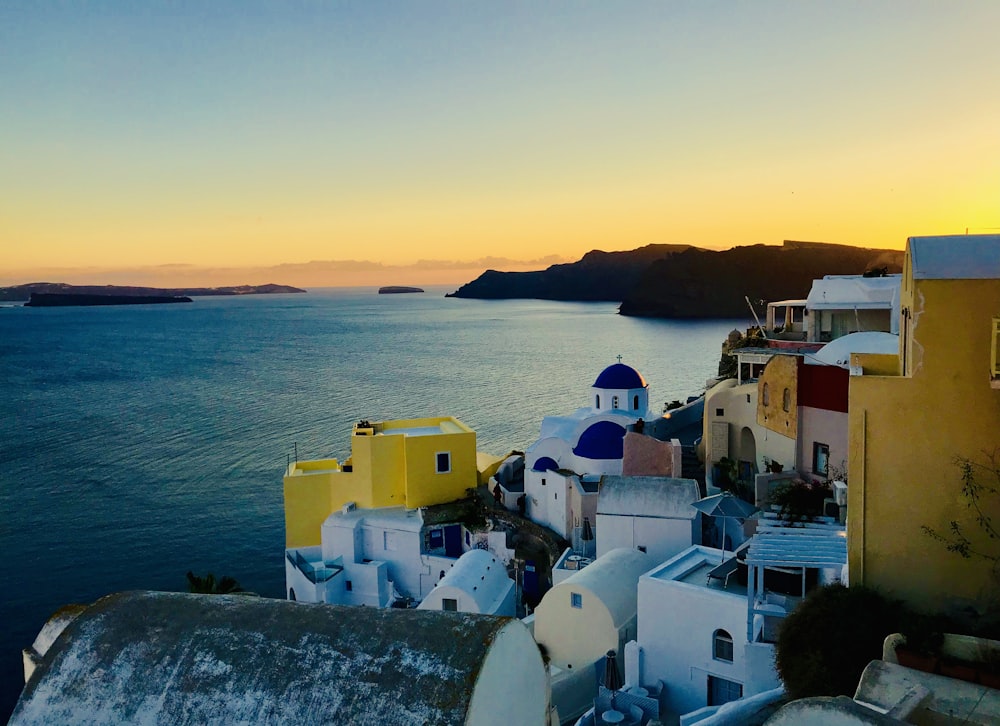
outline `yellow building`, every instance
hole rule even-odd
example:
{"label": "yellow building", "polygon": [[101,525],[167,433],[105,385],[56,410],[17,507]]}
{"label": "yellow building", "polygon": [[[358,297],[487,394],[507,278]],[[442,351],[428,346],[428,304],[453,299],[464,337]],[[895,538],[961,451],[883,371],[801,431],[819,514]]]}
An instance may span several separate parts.
{"label": "yellow building", "polygon": [[997,583],[991,575],[991,562],[975,557],[964,559],[924,532],[926,526],[947,536],[952,521],[958,521],[979,548],[1000,555],[1000,543],[981,534],[962,494],[962,479],[956,456],[986,464],[1000,445],[1000,391],[996,387],[997,319],[1000,315],[1000,235],[943,237],[917,237],[908,239],[901,291],[899,352],[895,355],[852,354],[849,394],[849,453],[848,522],[850,583],[875,587],[924,611],[996,599]]}
{"label": "yellow building", "polygon": [[390,421],[375,423],[361,422],[353,427],[351,457],[343,462],[333,459],[298,461],[289,465],[284,478],[286,548],[319,545],[322,522],[334,511],[351,501],[361,508],[404,506],[409,509],[448,502],[465,497],[467,489],[477,487],[477,457],[475,432],[455,418],[442,417]]}

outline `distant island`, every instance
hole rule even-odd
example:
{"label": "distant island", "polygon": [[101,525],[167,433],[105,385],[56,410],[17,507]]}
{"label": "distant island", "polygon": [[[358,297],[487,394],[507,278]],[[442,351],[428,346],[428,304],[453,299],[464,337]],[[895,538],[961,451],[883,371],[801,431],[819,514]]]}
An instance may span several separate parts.
{"label": "distant island", "polygon": [[538,272],[499,272],[491,269],[447,296],[484,299],[528,298],[573,301],[619,301],[621,315],[685,319],[744,317],[748,311],[745,297],[757,304],[806,297],[814,280],[830,274],[898,273],[902,271],[903,251],[811,242],[785,241],[782,246],[760,245],[737,247],[721,252],[686,245],[649,245],[632,251],[611,253],[593,250],[576,263],[555,265]]}
{"label": "distant island", "polygon": [[421,293],[426,292],[421,288],[417,287],[399,286],[384,286],[379,288],[378,294],[394,294],[417,293]]}
{"label": "distant island", "polygon": [[29,301],[34,293],[66,295],[88,295],[126,297],[178,297],[223,296],[255,294],[304,293],[305,290],[290,286],[273,284],[232,286],[204,288],[159,288],[109,285],[72,285],[63,283],[37,282],[8,287],[0,287],[0,301]]}
{"label": "distant island", "polygon": [[25,303],[25,307],[62,307],[153,304],[192,303],[192,298],[185,296],[127,295],[108,295],[64,293],[31,293],[29,301]]}

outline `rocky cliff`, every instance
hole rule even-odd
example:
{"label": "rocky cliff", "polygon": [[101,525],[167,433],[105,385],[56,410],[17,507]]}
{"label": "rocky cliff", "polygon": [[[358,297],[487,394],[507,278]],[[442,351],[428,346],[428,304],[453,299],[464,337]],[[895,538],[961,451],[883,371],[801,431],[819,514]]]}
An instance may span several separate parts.
{"label": "rocky cliff", "polygon": [[664,260],[652,263],[644,272],[638,284],[623,297],[620,313],[626,315],[677,318],[710,318],[743,317],[748,311],[745,296],[755,304],[807,297],[813,280],[831,274],[860,274],[876,268],[883,268],[890,273],[901,272],[904,251],[864,248],[850,246],[786,241],[782,246],[753,245],[722,251],[690,249]]}
{"label": "rocky cliff", "polygon": [[485,299],[530,298],[575,301],[621,301],[621,315],[678,318],[711,318],[744,317],[748,311],[744,296],[756,303],[807,297],[812,281],[828,274],[860,274],[878,267],[891,273],[902,271],[903,251],[806,242],[787,241],[781,246],[753,245],[715,252],[686,245],[651,245],[627,252],[590,251],[578,262],[553,266],[538,272],[500,272],[489,270],[449,296]]}
{"label": "rocky cliff", "polygon": [[632,251],[616,252],[591,251],[577,262],[550,266],[546,270],[531,272],[501,272],[489,270],[447,296],[483,299],[504,299],[527,298],[574,301],[622,301],[630,288],[637,284],[647,268],[656,261],[666,259],[681,251],[691,249],[689,245],[649,245]]}

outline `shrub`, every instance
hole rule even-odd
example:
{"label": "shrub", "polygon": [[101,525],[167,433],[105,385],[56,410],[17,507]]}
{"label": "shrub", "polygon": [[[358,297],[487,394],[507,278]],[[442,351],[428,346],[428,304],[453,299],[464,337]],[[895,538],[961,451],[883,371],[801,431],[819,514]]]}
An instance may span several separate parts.
{"label": "shrub", "polygon": [[800,479],[780,483],[775,486],[770,497],[770,502],[781,507],[779,515],[782,519],[792,522],[803,521],[822,514],[824,500],[832,495],[832,490],[829,484],[824,482],[811,482]]}
{"label": "shrub", "polygon": [[853,696],[863,670],[871,660],[880,659],[884,637],[902,629],[907,614],[900,604],[868,588],[831,585],[815,589],[806,598],[784,621],[780,629],[776,652],[776,666],[787,691],[792,698],[845,695]]}

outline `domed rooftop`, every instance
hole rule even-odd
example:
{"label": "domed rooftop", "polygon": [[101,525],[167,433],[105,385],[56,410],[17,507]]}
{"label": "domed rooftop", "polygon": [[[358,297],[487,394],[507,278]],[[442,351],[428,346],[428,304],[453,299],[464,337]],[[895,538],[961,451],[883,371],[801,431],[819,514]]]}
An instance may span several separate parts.
{"label": "domed rooftop", "polygon": [[644,388],[648,385],[641,374],[633,368],[619,362],[605,368],[598,377],[593,386],[595,388],[617,390]]}
{"label": "domed rooftop", "polygon": [[850,366],[851,353],[879,354],[897,354],[899,347],[899,336],[891,333],[875,331],[852,333],[838,338],[824,346],[811,357],[806,357],[806,363],[833,365],[846,369]]}
{"label": "domed rooftop", "polygon": [[575,455],[595,460],[618,459],[623,458],[623,442],[626,432],[625,428],[612,421],[598,421],[587,428],[581,435],[573,451]]}

